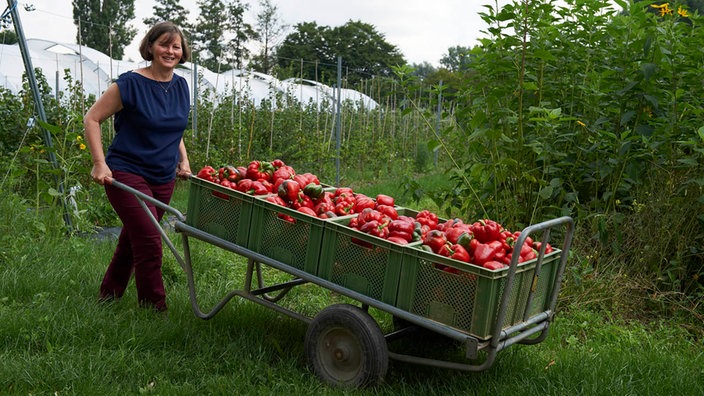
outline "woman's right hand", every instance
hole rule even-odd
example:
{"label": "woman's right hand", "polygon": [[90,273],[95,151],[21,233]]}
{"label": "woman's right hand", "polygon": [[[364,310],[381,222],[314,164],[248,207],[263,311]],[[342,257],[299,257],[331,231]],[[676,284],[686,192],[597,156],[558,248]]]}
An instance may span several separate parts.
{"label": "woman's right hand", "polygon": [[110,169],[104,161],[102,162],[95,162],[91,171],[91,176],[93,181],[101,185],[105,185],[106,179],[112,178],[112,173]]}

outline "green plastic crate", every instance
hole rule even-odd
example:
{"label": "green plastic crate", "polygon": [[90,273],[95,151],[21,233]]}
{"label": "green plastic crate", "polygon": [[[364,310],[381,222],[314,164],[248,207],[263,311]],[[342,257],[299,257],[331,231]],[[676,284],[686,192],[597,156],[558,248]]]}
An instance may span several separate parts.
{"label": "green plastic crate", "polygon": [[[403,261],[411,247],[419,242],[409,245],[400,245],[359,231],[348,227],[349,218],[342,218],[329,220],[325,228],[318,272],[319,277],[377,300],[388,304],[395,305]],[[367,246],[357,242],[365,242]]]}
{"label": "green plastic crate", "polygon": [[[483,340],[489,339],[496,320],[508,273],[508,268],[493,271],[474,265],[461,262],[419,249],[414,249],[403,262],[397,302],[397,307],[412,313],[444,324]],[[500,327],[503,329],[523,321],[523,313],[531,287],[533,287],[537,263],[537,259],[520,264],[517,268],[505,318]],[[528,311],[529,317],[542,312],[547,308],[559,265],[560,251],[557,249],[544,257],[539,276],[535,282],[535,292]],[[436,264],[453,267],[459,270],[459,274],[450,273],[437,268]]]}
{"label": "green plastic crate", "polygon": [[[253,212],[250,232],[249,249],[293,267],[317,276],[318,261],[322,244],[324,227],[327,220],[307,215],[292,209],[269,202],[263,196],[256,199]],[[296,221],[292,222],[280,218],[279,214],[288,215]]]}
{"label": "green plastic crate", "polygon": [[255,197],[250,195],[224,187],[220,185],[195,177],[190,177],[188,207],[186,215],[186,224],[220,238],[247,248],[249,233],[250,223]]}

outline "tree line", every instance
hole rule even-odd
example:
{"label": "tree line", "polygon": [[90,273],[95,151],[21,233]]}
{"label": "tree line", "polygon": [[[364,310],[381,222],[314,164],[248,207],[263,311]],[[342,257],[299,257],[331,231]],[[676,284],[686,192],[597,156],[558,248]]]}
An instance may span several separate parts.
{"label": "tree line", "polygon": [[[191,18],[191,10],[184,8],[179,0],[155,0],[152,15],[140,21],[148,27],[161,20],[169,20],[181,27],[194,50],[195,62],[215,72],[244,68],[285,78],[293,76],[323,82],[335,81],[337,57],[342,56],[346,75],[351,83],[374,77],[388,77],[393,75],[392,67],[406,64],[404,57],[396,46],[388,42],[375,26],[359,21],[350,21],[339,27],[320,26],[314,22],[298,23],[291,29],[282,22],[276,5],[270,0],[259,0],[259,10],[253,24],[244,19],[250,5],[240,0],[198,0],[196,18]],[[135,0],[73,0],[73,19],[77,29],[77,42],[107,54],[115,59],[122,59],[126,46],[130,44],[137,34],[137,30],[132,24],[135,18]]]}

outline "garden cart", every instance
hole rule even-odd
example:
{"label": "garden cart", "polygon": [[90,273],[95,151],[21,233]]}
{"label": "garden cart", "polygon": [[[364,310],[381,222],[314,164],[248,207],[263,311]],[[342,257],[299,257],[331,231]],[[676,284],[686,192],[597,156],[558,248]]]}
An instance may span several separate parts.
{"label": "garden cart", "polygon": [[[196,316],[203,319],[213,318],[235,295],[304,322],[308,325],[304,343],[307,362],[315,374],[323,381],[332,385],[360,387],[377,384],[384,378],[390,360],[469,371],[482,371],[491,367],[498,353],[515,344],[537,344],[545,339],[552,321],[575,225],[570,217],[562,217],[528,226],[520,234],[516,242],[520,247],[530,234],[543,243],[536,259],[520,263],[516,254],[507,269],[491,270],[460,262],[420,249],[417,244],[401,245],[365,234],[346,226],[350,216],[328,219],[321,219],[270,203],[260,197],[239,192],[192,176],[189,181],[188,215],[116,181],[111,184],[134,194],[147,212],[146,201],[156,205],[175,218],[173,227],[182,237],[182,254],[173,244],[163,226],[152,216],[152,221],[160,231],[165,244],[173,253],[186,275],[191,305]],[[197,299],[189,241],[191,237],[248,259],[242,289],[230,290],[209,312],[203,312]],[[408,353],[390,347],[419,331],[432,334],[461,346],[462,356],[459,361]],[[304,284],[312,284],[344,297],[346,302],[325,307],[313,315],[304,314],[280,303],[289,291]],[[292,280],[266,285],[262,274],[262,266],[289,274]],[[384,331],[369,309],[389,315],[393,320],[392,329]],[[545,248],[554,233],[560,237],[562,245],[548,253]],[[412,210],[399,207],[399,213],[414,214]],[[439,266],[456,268],[451,272],[439,270]]]}

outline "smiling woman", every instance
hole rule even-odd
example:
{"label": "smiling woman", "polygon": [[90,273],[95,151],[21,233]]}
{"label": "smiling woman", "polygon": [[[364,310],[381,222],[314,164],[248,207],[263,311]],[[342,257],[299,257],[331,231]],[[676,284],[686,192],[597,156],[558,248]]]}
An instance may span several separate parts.
{"label": "smiling woman", "polygon": [[[113,179],[168,204],[173,193],[176,176],[187,177],[191,172],[183,137],[190,110],[190,99],[188,87],[184,78],[174,74],[176,66],[187,61],[190,54],[187,42],[179,28],[171,22],[160,22],[150,29],[141,42],[140,53],[151,65],[122,74],[93,105],[84,118],[85,134],[93,161],[91,177],[97,183],[105,186],[106,195],[123,224],[117,247],[100,286],[100,300],[110,300],[122,297],[133,273],[140,304],[161,311],[166,310],[166,300],[161,270],[162,264],[161,234],[134,196],[112,186]],[[116,135],[105,156],[103,151],[100,123],[114,115]],[[165,211],[149,203],[150,210],[159,220]]]}

